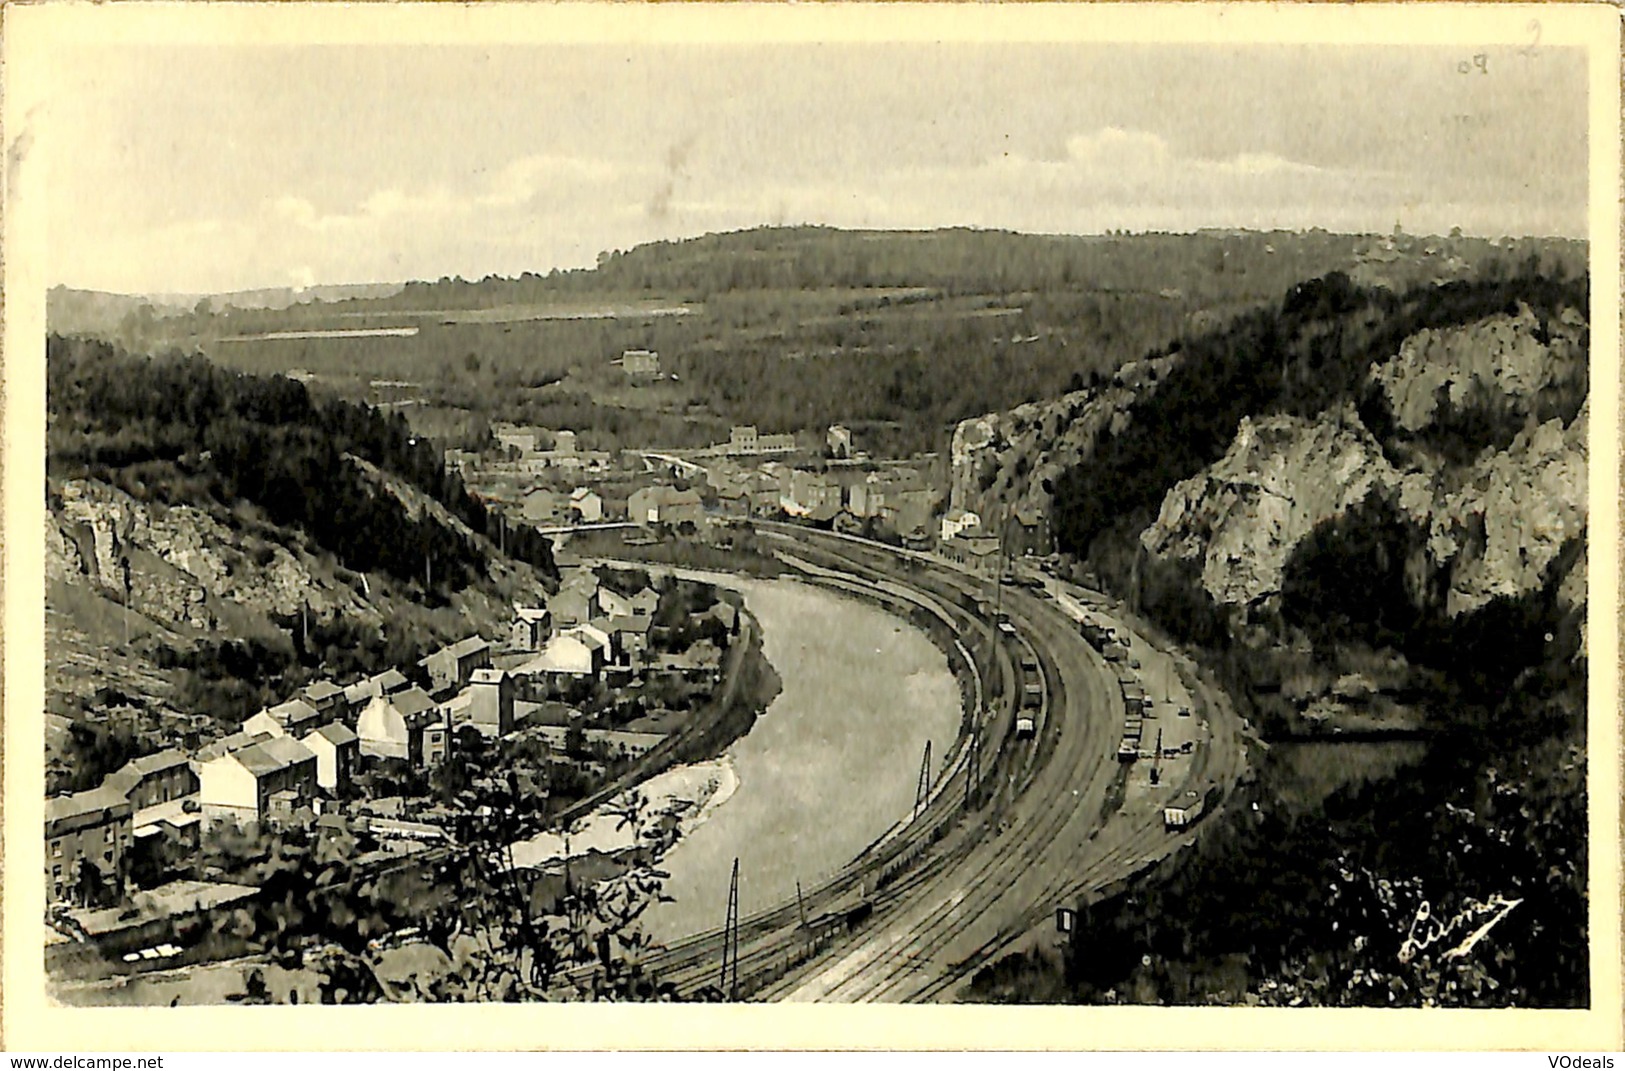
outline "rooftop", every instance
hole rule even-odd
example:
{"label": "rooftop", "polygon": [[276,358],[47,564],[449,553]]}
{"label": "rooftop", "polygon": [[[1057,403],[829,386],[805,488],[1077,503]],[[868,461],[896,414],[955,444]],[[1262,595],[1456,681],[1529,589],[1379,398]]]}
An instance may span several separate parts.
{"label": "rooftop", "polygon": [[253,734],[243,731],[239,731],[203,747],[196,755],[196,760],[200,762],[209,762],[222,756],[242,749],[261,741],[270,739],[272,734],[262,732]]}
{"label": "rooftop", "polygon": [[69,911],[69,915],[91,938],[180,914],[212,908],[246,899],[259,892],[256,886],[195,881],[177,881],[134,894],[130,908]]}
{"label": "rooftop", "polygon": [[407,718],[435,707],[435,701],[419,687],[413,687],[391,697],[390,702],[399,713]]}
{"label": "rooftop", "polygon": [[321,713],[302,699],[295,698],[272,707],[266,711],[272,718],[285,727],[298,724],[319,717]]}
{"label": "rooftop", "polygon": [[297,741],[287,737],[272,737],[232,753],[234,758],[256,776],[262,776],[302,762],[315,760],[314,753]]}
{"label": "rooftop", "polygon": [[342,690],[331,681],[323,679],[312,683],[305,688],[303,694],[315,700],[320,701],[330,698],[335,695],[341,694]]}
{"label": "rooftop", "polygon": [[104,812],[116,812],[130,813],[129,803],[122,791],[105,785],[87,791],[46,799],[45,816],[47,823],[66,821],[77,818],[98,817]]}
{"label": "rooftop", "polygon": [[341,723],[334,722],[321,727],[306,736],[306,740],[311,736],[321,736],[332,744],[340,746],[357,741],[359,738],[354,731]]}

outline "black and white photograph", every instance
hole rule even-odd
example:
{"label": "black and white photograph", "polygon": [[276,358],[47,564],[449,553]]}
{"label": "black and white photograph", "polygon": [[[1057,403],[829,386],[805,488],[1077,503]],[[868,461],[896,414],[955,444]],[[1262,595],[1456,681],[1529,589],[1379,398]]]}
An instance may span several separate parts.
{"label": "black and white photograph", "polygon": [[1590,553],[1592,381],[1614,449],[1618,274],[1594,278],[1597,60],[1583,20],[1514,10],[1453,41],[1230,32],[1196,9],[1161,38],[1081,9],[1055,33],[946,31],[859,36],[830,12],[756,9],[747,31],[720,10],[586,12],[586,30],[550,34],[549,9],[518,5],[528,33],[466,35],[475,10],[408,37],[379,9],[365,31],[325,37],[289,13],[286,32],[58,36],[20,128],[8,109],[9,199],[40,219],[28,294],[9,255],[7,304],[37,302],[44,329],[8,340],[7,380],[32,363],[32,446],[8,432],[8,568],[6,654],[40,684],[7,694],[7,932],[42,933],[44,1009],[596,1002],[1588,1011],[1617,997],[1618,884],[1617,735],[1587,644],[1613,643],[1615,531]]}

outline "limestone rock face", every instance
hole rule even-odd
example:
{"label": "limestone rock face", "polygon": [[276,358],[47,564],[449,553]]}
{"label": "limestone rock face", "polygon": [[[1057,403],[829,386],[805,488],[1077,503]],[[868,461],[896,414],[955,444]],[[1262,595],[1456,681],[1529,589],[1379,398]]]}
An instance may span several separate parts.
{"label": "limestone rock face", "polygon": [[1477,398],[1487,398],[1491,405],[1517,413],[1528,413],[1530,401],[1553,384],[1582,379],[1586,374],[1585,321],[1572,309],[1548,325],[1549,337],[1542,342],[1540,321],[1528,307],[1520,304],[1516,315],[1500,315],[1448,330],[1424,330],[1408,338],[1394,357],[1372,367],[1371,378],[1384,391],[1399,427],[1413,433],[1432,423],[1442,394],[1456,408],[1467,408]]}
{"label": "limestone rock face", "polygon": [[[1168,491],[1156,522],[1140,535],[1150,553],[1200,563],[1204,587],[1221,605],[1248,605],[1280,592],[1284,567],[1299,544],[1318,526],[1342,515],[1375,492],[1390,493],[1403,514],[1426,531],[1426,566],[1448,577],[1446,612],[1452,616],[1476,610],[1497,596],[1515,596],[1537,589],[1565,544],[1584,535],[1587,524],[1587,437],[1589,402],[1566,426],[1560,418],[1526,428],[1504,450],[1486,450],[1471,467],[1446,469],[1423,460],[1404,472],[1395,467],[1349,405],[1311,420],[1282,416],[1243,420],[1223,459]],[[1567,316],[1548,347],[1533,340],[1537,325],[1526,309],[1516,317],[1496,317],[1454,332],[1424,333],[1408,341],[1397,358],[1374,367],[1371,378],[1389,392],[1399,425],[1412,431],[1426,427],[1442,386],[1451,398],[1474,383],[1491,383],[1514,407],[1562,375],[1584,326]],[[1583,566],[1578,581],[1565,584],[1571,599],[1584,602]]]}
{"label": "limestone rock face", "polygon": [[1154,555],[1201,562],[1204,589],[1220,604],[1247,604],[1279,592],[1285,566],[1297,545],[1325,520],[1341,515],[1375,491],[1401,488],[1405,478],[1387,462],[1379,445],[1350,407],[1314,421],[1288,416],[1243,420],[1225,457],[1205,471],[1174,486],[1165,497],[1157,521],[1141,534],[1142,545]]}
{"label": "limestone rock face", "polygon": [[1431,514],[1429,554],[1435,562],[1452,564],[1448,611],[1452,615],[1477,608],[1497,596],[1515,596],[1539,586],[1550,564],[1568,540],[1584,535],[1587,525],[1587,403],[1567,429],[1556,419],[1518,436],[1508,449],[1479,459],[1461,490],[1440,497]]}
{"label": "limestone rock face", "polygon": [[1183,358],[1179,354],[1130,362],[1121,367],[1110,382],[1095,390],[1083,390],[962,421],[952,437],[950,510],[970,510],[986,518],[1010,514],[1046,521],[1051,513],[1053,482],[1091,455],[1103,428],[1116,435],[1129,425],[1129,408],[1142,394],[1150,393]]}
{"label": "limestone rock face", "polygon": [[319,581],[304,562],[279,543],[252,540],[199,508],[141,503],[123,491],[95,480],[70,480],[60,487],[61,508],[47,522],[47,572],[52,578],[75,579],[81,576],[122,598],[128,574],[130,607],[157,621],[211,631],[218,623],[211,603],[234,602],[258,613],[292,615],[308,604],[317,613],[335,610],[364,613],[368,608],[346,586]]}

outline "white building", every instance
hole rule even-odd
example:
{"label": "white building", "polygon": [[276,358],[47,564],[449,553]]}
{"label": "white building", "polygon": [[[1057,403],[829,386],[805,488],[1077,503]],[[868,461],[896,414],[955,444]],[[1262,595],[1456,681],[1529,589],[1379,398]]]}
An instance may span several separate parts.
{"label": "white building", "polygon": [[210,820],[259,821],[267,814],[272,796],[290,792],[298,800],[314,799],[318,783],[317,755],[297,741],[287,736],[277,736],[228,751],[198,765],[200,803],[204,816]]}
{"label": "white building", "polygon": [[299,741],[317,757],[317,784],[330,792],[336,792],[350,781],[359,752],[359,738],[355,732],[342,724],[332,723],[314,730]]}
{"label": "white building", "polygon": [[356,731],[360,741],[360,753],[375,757],[403,759],[415,765],[423,764],[423,733],[440,715],[435,702],[421,688],[413,688],[393,695],[374,697],[358,716]]}
{"label": "white building", "polygon": [[570,498],[570,508],[582,523],[592,523],[603,519],[603,498],[594,491],[585,487],[578,487],[572,491]]}

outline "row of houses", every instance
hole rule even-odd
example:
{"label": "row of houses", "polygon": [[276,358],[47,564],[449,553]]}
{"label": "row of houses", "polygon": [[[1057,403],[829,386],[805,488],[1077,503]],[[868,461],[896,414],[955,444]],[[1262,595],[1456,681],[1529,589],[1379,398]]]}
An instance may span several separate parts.
{"label": "row of houses", "polygon": [[834,521],[843,514],[858,523],[871,519],[904,537],[928,538],[940,494],[917,472],[821,471],[768,462],[750,469],[739,469],[722,463],[711,467],[707,478],[718,496],[721,512],[738,517],[787,515],[821,522]]}
{"label": "row of houses", "polygon": [[775,434],[762,434],[754,424],[731,427],[728,442],[716,448],[720,452],[732,455],[752,455],[794,452],[797,448],[795,436],[787,433]]}
{"label": "row of houses", "polygon": [[507,734],[514,725],[515,683],[509,675],[491,668],[490,643],[474,636],[434,652],[419,663],[436,694],[432,695],[394,668],[342,688],[325,679],[308,685],[295,697],[255,713],[235,732],[189,755],[175,748],[130,760],[95,789],[47,799],[44,824],[47,896],[53,901],[80,898],[89,865],[96,883],[120,893],[133,853],[163,843],[195,850],[203,826],[214,821],[292,823],[318,799],[337,797],[349,783],[362,755],[400,759],[425,767],[443,760],[452,747],[454,730],[466,723],[485,733]]}

